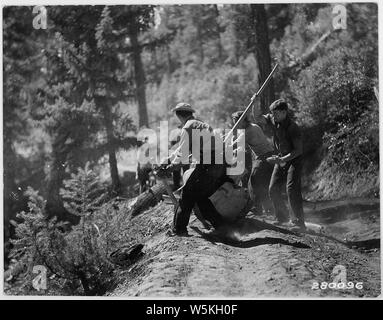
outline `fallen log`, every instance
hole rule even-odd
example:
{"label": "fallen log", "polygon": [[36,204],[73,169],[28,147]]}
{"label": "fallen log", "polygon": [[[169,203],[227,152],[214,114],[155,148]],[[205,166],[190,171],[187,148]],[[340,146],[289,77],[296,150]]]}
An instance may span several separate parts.
{"label": "fallen log", "polygon": [[161,181],[158,181],[154,186],[150,188],[146,191],[138,196],[133,202],[130,209],[130,214],[133,218],[134,217],[140,214],[144,211],[154,206],[163,199],[163,195],[167,193],[165,184]]}

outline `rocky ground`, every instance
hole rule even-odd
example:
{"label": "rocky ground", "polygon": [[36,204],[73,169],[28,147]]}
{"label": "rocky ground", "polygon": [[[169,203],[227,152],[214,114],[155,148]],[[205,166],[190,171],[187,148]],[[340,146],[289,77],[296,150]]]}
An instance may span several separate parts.
{"label": "rocky ground", "polygon": [[[145,236],[141,239],[144,255],[135,263],[121,268],[118,274],[117,288],[107,294],[111,296],[154,297],[313,297],[377,297],[380,293],[380,235],[379,202],[357,200],[345,202],[306,203],[307,220],[312,222],[309,233],[295,234],[285,229],[279,229],[267,223],[271,217],[250,214],[244,219],[219,234],[209,233],[193,215],[189,227],[190,237],[170,237],[165,234],[171,223],[173,215],[171,204],[162,203],[134,218],[124,221]],[[327,284],[336,281],[340,277],[347,282],[347,287],[343,289],[340,284],[332,284],[329,289]],[[317,228],[320,223],[321,231]]]}

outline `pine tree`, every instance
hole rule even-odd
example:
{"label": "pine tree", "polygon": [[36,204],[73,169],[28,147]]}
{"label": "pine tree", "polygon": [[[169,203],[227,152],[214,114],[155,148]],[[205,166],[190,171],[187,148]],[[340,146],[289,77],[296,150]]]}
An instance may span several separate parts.
{"label": "pine tree", "polygon": [[45,211],[45,201],[33,188],[28,188],[25,194],[29,199],[28,206],[29,210],[26,212],[23,211],[17,214],[17,218],[22,222],[19,223],[13,222],[15,229],[15,239],[10,240],[13,246],[9,255],[11,259],[16,261],[16,266],[12,266],[20,273],[13,275],[22,279],[22,284],[20,289],[23,294],[29,294],[32,290],[32,279],[35,276],[32,271],[34,266],[39,265],[43,265],[49,269],[54,274],[63,277],[63,275],[55,270],[48,261],[49,257],[54,257],[56,260],[56,256],[47,249],[47,244],[50,243],[52,234],[56,232],[57,228],[65,228],[64,222],[57,222],[56,218],[48,220]]}
{"label": "pine tree", "polygon": [[102,294],[109,285],[114,267],[108,260],[108,242],[111,231],[115,232],[115,226],[111,225],[111,220],[104,213],[102,205],[108,200],[107,194],[99,181],[98,175],[89,168],[91,164],[87,163],[84,169],[80,168],[76,174],[72,174],[71,178],[64,182],[65,188],[60,191],[65,202],[65,206],[69,212],[80,217],[80,223],[68,231],[64,222],[58,222],[55,217],[50,219],[45,210],[45,200],[33,189],[29,188],[26,194],[29,198],[29,211],[18,214],[21,223],[16,224],[16,239],[12,241],[14,247],[11,252],[11,257],[18,261],[18,265],[22,265],[24,272],[23,287],[27,292],[31,290],[32,267],[36,265],[42,265],[47,268],[49,277],[53,276],[57,278],[56,286],[64,286],[59,294],[72,288],[70,294],[80,294],[91,295]]}
{"label": "pine tree", "polygon": [[72,174],[70,179],[64,181],[64,189],[62,189],[60,193],[69,212],[75,215],[77,215],[85,219],[94,212],[100,209],[100,207],[106,199],[106,195],[105,191],[101,185],[99,180],[99,176],[89,168],[91,163],[87,162],[84,169],[79,168],[77,174]]}
{"label": "pine tree", "polygon": [[[3,10],[3,51],[4,55],[3,76],[3,145],[4,167],[4,205],[3,209],[4,215],[4,247],[5,265],[7,265],[9,248],[8,240],[13,234],[13,229],[10,220],[15,219],[16,213],[24,208],[27,202],[23,196],[20,186],[21,182],[25,181],[38,172],[42,172],[42,164],[45,155],[40,151],[40,146],[47,144],[42,137],[33,134],[35,129],[31,120],[31,109],[36,100],[39,91],[46,84],[43,78],[43,49],[48,40],[46,32],[40,32],[31,27],[32,15],[32,7],[22,6],[5,6]],[[23,147],[30,150],[25,158],[18,151]],[[28,172],[28,176],[22,175],[23,171]]]}
{"label": "pine tree", "polygon": [[99,181],[99,176],[89,168],[90,164],[87,163],[84,169],[79,168],[77,174],[72,174],[70,179],[64,182],[65,188],[61,190],[61,195],[65,201],[65,205],[70,213],[81,216],[81,221],[65,238],[67,245],[63,254],[63,259],[67,269],[78,277],[86,295],[92,295],[105,290],[105,286],[109,275],[112,270],[112,265],[107,261],[108,248],[105,242],[105,237],[100,234],[106,232],[97,225],[96,212],[102,210],[101,206],[107,200],[107,196],[102,186]]}
{"label": "pine tree", "polygon": [[[119,195],[121,191],[121,185],[118,173],[116,154],[118,148],[132,146],[132,140],[123,138],[118,130],[118,124],[123,124],[132,131],[131,119],[120,119],[119,103],[127,100],[134,96],[135,89],[126,85],[131,82],[126,71],[126,53],[133,49],[125,41],[129,35],[129,22],[127,27],[127,21],[140,21],[139,27],[148,25],[151,19],[150,10],[144,6],[112,7],[97,6],[93,7],[69,7],[54,7],[49,16],[55,24],[55,30],[59,32],[57,37],[59,56],[59,62],[54,56],[54,63],[63,67],[70,75],[62,74],[58,80],[61,84],[65,81],[70,83],[72,97],[77,97],[75,104],[80,105],[84,102],[94,105],[95,112],[90,117],[98,116],[103,132],[105,150],[108,154],[112,183],[112,195]],[[83,147],[86,143],[79,141],[76,146]]]}

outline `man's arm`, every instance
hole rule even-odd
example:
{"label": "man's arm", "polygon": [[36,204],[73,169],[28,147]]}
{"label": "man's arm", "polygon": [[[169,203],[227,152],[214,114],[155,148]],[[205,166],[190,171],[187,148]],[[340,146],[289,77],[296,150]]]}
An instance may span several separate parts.
{"label": "man's arm", "polygon": [[[187,159],[189,162],[189,158],[188,155],[184,154],[186,146],[190,146],[189,136],[189,132],[192,128],[191,127],[187,127],[182,129],[178,146],[168,157],[161,162],[164,163],[164,169],[166,172],[170,172],[178,169],[183,165],[185,164],[185,158],[183,157],[188,157]],[[170,164],[166,164],[169,163],[170,161]]]}
{"label": "man's arm", "polygon": [[180,160],[182,157],[182,147],[185,142],[186,137],[187,139],[187,134],[186,130],[182,129],[179,143],[178,144],[177,148],[172,151],[168,156],[168,157],[161,160],[162,165],[161,166],[157,171],[157,176],[160,178],[166,177],[169,173],[176,170],[181,167],[182,164]]}
{"label": "man's arm", "polygon": [[293,142],[294,149],[288,154],[280,158],[282,162],[286,162],[290,161],[299,156],[302,155],[303,151],[302,144],[302,140],[300,139],[294,139]]}
{"label": "man's arm", "polygon": [[270,113],[266,114],[263,114],[259,116],[256,118],[256,122],[262,125],[267,125],[271,124],[271,117],[272,117]]}
{"label": "man's arm", "polygon": [[182,149],[185,143],[188,143],[189,136],[187,130],[182,128],[180,138],[178,145],[178,146],[174,151],[169,157],[170,160],[171,158],[171,164],[178,164],[180,159],[182,156]]}

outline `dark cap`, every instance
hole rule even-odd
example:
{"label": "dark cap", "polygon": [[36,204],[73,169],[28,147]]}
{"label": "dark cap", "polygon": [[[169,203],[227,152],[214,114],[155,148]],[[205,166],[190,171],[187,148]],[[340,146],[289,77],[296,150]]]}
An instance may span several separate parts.
{"label": "dark cap", "polygon": [[269,106],[270,111],[277,110],[288,110],[288,105],[286,101],[282,99],[279,99],[275,101]]}

